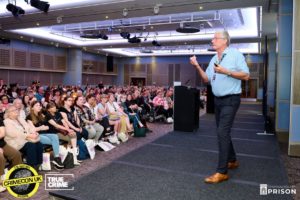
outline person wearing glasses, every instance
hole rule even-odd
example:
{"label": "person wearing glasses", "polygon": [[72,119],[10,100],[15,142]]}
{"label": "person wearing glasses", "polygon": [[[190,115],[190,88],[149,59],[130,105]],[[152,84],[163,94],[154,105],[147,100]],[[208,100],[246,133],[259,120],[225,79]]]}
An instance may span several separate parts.
{"label": "person wearing glasses", "polygon": [[217,183],[228,180],[229,177],[227,173],[228,169],[234,169],[239,166],[231,138],[231,129],[235,116],[240,104],[241,84],[241,80],[249,80],[250,75],[249,70],[244,58],[243,54],[236,49],[229,47],[230,43],[230,37],[228,31],[219,31],[214,34],[211,43],[213,49],[217,52],[215,56],[213,56],[206,71],[202,69],[197,60],[196,56],[190,57],[190,63],[195,67],[203,81],[211,84],[214,96],[215,110],[215,114],[217,133],[219,153],[218,163],[216,173],[204,179],[206,183]]}

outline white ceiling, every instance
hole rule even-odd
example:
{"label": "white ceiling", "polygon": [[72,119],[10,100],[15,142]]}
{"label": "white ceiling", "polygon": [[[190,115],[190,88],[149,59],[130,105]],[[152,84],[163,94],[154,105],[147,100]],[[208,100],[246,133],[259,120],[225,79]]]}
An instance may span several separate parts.
{"label": "white ceiling", "polygon": [[[17,0],[17,5],[21,7],[26,11],[25,15],[15,19],[5,8],[8,1],[0,0],[0,33],[2,37],[6,37],[20,39],[33,42],[69,48],[79,48],[95,53],[125,55],[129,56],[158,55],[175,55],[190,54],[200,47],[202,50],[196,53],[204,53],[205,45],[209,43],[213,33],[216,30],[227,29],[231,35],[233,43],[243,43],[235,46],[247,51],[247,42],[250,48],[248,52],[254,52],[253,48],[259,48],[259,45],[253,45],[261,40],[261,17],[263,13],[268,12],[273,4],[272,1],[262,0],[246,0],[219,1],[215,0],[207,1],[202,0],[198,1],[189,0],[185,1],[173,0],[150,1],[142,0],[126,0],[122,1],[102,0],[70,0],[61,1],[49,0],[50,8],[47,14],[42,13],[36,9],[29,6],[22,0]],[[183,34],[175,31],[183,21],[188,25],[199,28],[201,32],[190,34]],[[129,32],[132,38],[134,36],[141,38],[141,43],[137,44],[131,44],[121,37],[119,33],[124,31]],[[108,35],[108,40],[96,39],[84,39],[79,36],[84,33],[99,33]],[[155,47],[152,44],[152,40],[156,40],[163,46]],[[159,7],[159,12],[155,15],[154,10],[154,6]],[[128,11],[128,15],[124,17],[123,12],[125,7]],[[182,50],[186,50],[185,54]]]}

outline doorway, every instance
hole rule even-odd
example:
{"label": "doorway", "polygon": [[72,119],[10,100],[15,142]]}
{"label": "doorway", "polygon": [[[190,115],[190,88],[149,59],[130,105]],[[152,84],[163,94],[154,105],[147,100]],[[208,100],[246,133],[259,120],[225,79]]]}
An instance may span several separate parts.
{"label": "doorway", "polygon": [[244,98],[255,98],[256,100],[257,96],[257,91],[258,83],[258,79],[251,79],[247,81],[242,81],[242,93],[241,97]]}
{"label": "doorway", "polygon": [[142,87],[145,86],[146,80],[146,78],[134,77],[135,78],[131,78],[131,85]]}

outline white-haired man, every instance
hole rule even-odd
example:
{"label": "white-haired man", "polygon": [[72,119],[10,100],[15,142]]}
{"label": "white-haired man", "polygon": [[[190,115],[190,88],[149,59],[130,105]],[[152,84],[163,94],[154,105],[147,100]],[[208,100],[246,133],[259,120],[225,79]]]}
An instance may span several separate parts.
{"label": "white-haired man", "polygon": [[241,80],[248,80],[250,76],[249,73],[249,69],[245,61],[244,55],[236,49],[229,47],[230,43],[230,37],[227,31],[220,31],[215,33],[212,39],[212,47],[217,53],[211,60],[205,72],[199,65],[195,56],[190,58],[190,63],[195,66],[196,69],[204,82],[210,82],[214,96],[215,110],[215,115],[217,131],[219,154],[217,172],[205,179],[205,183],[218,183],[229,179],[229,177],[227,173],[228,169],[234,169],[239,166],[231,139],[231,129],[235,116],[240,104],[241,84]]}

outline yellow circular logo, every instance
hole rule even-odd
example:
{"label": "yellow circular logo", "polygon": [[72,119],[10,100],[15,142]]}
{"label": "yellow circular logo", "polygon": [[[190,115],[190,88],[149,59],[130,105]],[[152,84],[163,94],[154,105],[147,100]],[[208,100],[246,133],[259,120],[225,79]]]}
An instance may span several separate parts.
{"label": "yellow circular logo", "polygon": [[7,188],[8,192],[13,196],[17,198],[29,198],[33,196],[37,191],[40,183],[43,181],[43,177],[37,173],[35,169],[28,165],[24,164],[20,164],[11,168],[6,175],[5,179],[3,183],[3,186]]}

